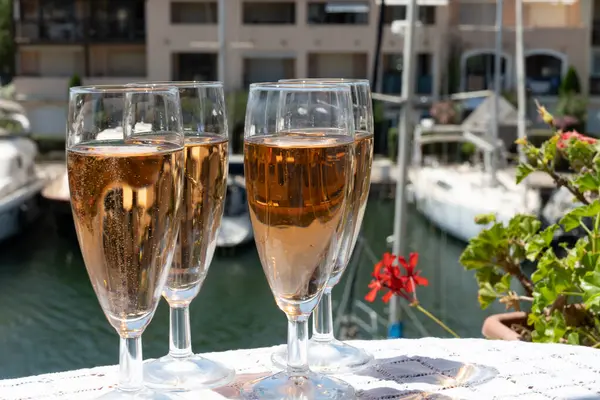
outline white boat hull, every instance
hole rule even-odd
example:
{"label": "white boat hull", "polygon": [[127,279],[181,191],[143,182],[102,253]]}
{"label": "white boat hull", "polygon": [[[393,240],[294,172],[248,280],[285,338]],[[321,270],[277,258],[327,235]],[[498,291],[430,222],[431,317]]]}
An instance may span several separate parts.
{"label": "white boat hull", "polygon": [[437,227],[458,239],[467,242],[478,234],[486,227],[475,223],[475,217],[482,214],[495,214],[497,221],[506,223],[517,214],[529,214],[538,215],[541,204],[539,192],[522,188],[508,188],[502,185],[492,187],[485,183],[486,176],[483,172],[472,169],[445,167],[425,167],[411,171],[411,190],[417,209]]}
{"label": "white boat hull", "polygon": [[44,187],[45,181],[40,179],[32,182],[0,200],[0,241],[3,241],[19,233],[39,215],[37,200],[38,195]]}

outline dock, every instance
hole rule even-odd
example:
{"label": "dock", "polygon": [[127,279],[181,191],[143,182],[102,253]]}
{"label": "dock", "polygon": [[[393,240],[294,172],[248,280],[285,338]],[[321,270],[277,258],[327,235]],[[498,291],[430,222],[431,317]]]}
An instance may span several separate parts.
{"label": "dock", "polygon": [[[389,159],[381,157],[376,157],[373,162],[371,177],[371,181],[372,189],[382,189],[390,195],[392,195],[393,191],[399,171],[398,166]],[[65,161],[45,161],[35,165],[39,175],[45,179],[49,185],[62,176],[66,170]],[[528,179],[528,183],[531,188],[546,191],[554,188],[555,186],[551,178],[545,174],[540,172],[533,172]],[[516,166],[511,166],[501,170],[514,179],[516,175]],[[236,165],[241,163],[241,156],[235,155],[231,161]],[[244,168],[240,166],[240,172]],[[562,174],[568,176],[571,174]],[[411,175],[409,168],[409,176]]]}

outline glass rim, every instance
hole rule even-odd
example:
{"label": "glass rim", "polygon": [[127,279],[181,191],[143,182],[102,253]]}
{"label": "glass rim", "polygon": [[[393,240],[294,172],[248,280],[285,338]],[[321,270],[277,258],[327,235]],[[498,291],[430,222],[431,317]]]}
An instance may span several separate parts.
{"label": "glass rim", "polygon": [[219,81],[147,81],[145,82],[134,82],[126,84],[126,86],[131,87],[174,87],[179,89],[184,88],[212,88],[223,89],[223,82]]}
{"label": "glass rim", "polygon": [[304,83],[308,83],[313,84],[317,83],[328,84],[343,84],[361,86],[370,86],[370,81],[367,79],[358,79],[336,78],[296,78],[292,79],[281,79],[277,82],[288,83],[297,83],[295,84]]}
{"label": "glass rim", "polygon": [[340,92],[350,92],[350,85],[341,83],[334,84],[332,83],[324,83],[320,84],[315,82],[303,83],[305,82],[265,82],[261,83],[251,83],[248,90],[253,91],[259,90],[266,91],[287,91],[310,92],[318,91],[327,92],[331,91]]}
{"label": "glass rim", "polygon": [[159,87],[145,87],[121,85],[89,85],[85,86],[77,86],[69,88],[69,93],[74,94],[93,94],[106,93],[125,94],[133,92],[137,92],[142,93],[149,92],[153,93],[178,94],[178,90],[176,88],[163,86]]}

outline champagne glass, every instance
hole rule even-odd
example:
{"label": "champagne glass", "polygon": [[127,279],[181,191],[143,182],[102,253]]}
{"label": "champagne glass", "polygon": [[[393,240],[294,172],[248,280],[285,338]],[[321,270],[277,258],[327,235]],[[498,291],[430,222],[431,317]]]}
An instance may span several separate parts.
{"label": "champagne glass", "polygon": [[[333,264],[333,271],[324,291],[321,300],[313,313],[313,333],[309,344],[308,357],[310,368],[314,371],[335,374],[352,372],[368,366],[373,359],[372,355],[359,348],[344,343],[335,339],[333,330],[332,299],[331,293],[333,288],[340,280],[349,262],[359,234],[369,194],[373,153],[373,140],[374,128],[370,85],[368,80],[336,79],[296,79],[292,80],[279,80],[281,82],[306,84],[311,83],[343,84],[351,86],[354,120],[356,130],[355,143],[355,161],[353,175],[353,191],[349,200],[349,217],[342,233],[340,250]],[[275,365],[281,367],[285,366],[287,356],[285,346],[273,353],[272,360]]]}
{"label": "champagne glass", "polygon": [[178,89],[181,102],[185,140],[184,157],[185,166],[180,230],[175,254],[163,295],[170,307],[170,335],[168,355],[145,363],[144,370],[146,384],[155,389],[185,391],[203,388],[211,388],[224,385],[232,381],[235,375],[233,370],[217,362],[192,354],[189,306],[200,290],[205,279],[215,251],[218,231],[222,218],[227,187],[228,157],[228,132],[223,85],[219,82],[152,82],[130,84],[136,87],[153,87],[170,86]]}
{"label": "champagne glass", "polygon": [[250,214],[258,252],[265,274],[278,306],[288,317],[288,345],[286,369],[280,373],[246,384],[241,392],[245,398],[270,399],[348,399],[356,397],[353,388],[343,381],[313,372],[309,368],[307,356],[308,332],[308,319],[324,290],[332,272],[334,258],[338,252],[340,235],[344,226],[351,187],[354,158],[354,126],[350,87],[346,85],[265,83],[251,84],[246,115],[244,153],[245,175]]}
{"label": "champagne glass", "polygon": [[154,315],[173,257],[180,223],[178,216],[182,196],[184,159],[181,109],[178,90],[174,88],[132,88],[121,86],[71,87],[70,92],[67,132],[67,168],[72,210],[79,244],[92,285],[107,319],[120,335],[120,365],[119,382],[116,389],[101,397],[105,400],[120,399],[162,399],[173,398],[144,388],[141,335]]}

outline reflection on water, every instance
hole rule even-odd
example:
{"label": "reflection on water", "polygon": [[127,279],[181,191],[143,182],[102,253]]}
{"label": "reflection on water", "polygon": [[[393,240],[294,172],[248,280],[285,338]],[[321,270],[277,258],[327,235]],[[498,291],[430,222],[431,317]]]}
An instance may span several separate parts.
{"label": "reflection on water", "polygon": [[[118,363],[118,339],[102,313],[86,272],[76,241],[59,237],[49,221],[42,221],[35,228],[19,237],[0,245],[0,379]],[[270,346],[283,343],[286,339],[286,320],[276,305],[254,248],[250,246],[233,257],[216,255],[202,290],[191,306],[193,348],[199,352]],[[477,302],[477,286],[472,273],[463,271],[457,260],[464,246],[445,237],[412,210],[408,228],[409,250],[421,252],[420,267],[431,283],[428,287],[420,288],[419,297],[422,305],[437,315],[463,337],[480,337],[481,323],[488,314],[500,311],[501,307],[481,311]],[[393,201],[370,200],[363,224],[363,233],[378,255],[386,251],[386,237],[392,233]],[[162,300],[155,315],[144,335],[144,355],[148,358],[160,357],[168,351],[168,308]],[[373,265],[362,265],[359,286],[365,288],[364,293],[357,289],[357,297],[365,295]],[[446,336],[445,332],[425,317],[416,313],[432,336]],[[417,329],[407,321],[404,334],[409,337],[419,337]],[[334,301],[342,296],[344,281],[334,292]],[[383,304],[379,302],[373,306],[383,314]]]}

